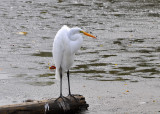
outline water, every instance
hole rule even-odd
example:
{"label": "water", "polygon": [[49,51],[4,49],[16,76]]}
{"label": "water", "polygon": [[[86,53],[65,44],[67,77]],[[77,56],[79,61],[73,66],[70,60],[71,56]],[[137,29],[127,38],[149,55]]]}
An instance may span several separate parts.
{"label": "water", "polygon": [[[52,45],[53,39],[56,33],[61,27],[63,25],[67,25],[71,27],[77,26],[80,27],[88,32],[92,32],[93,35],[97,36],[97,40],[86,37],[84,37],[84,43],[81,49],[76,55],[74,66],[71,70],[73,85],[79,83],[76,88],[81,85],[89,90],[90,87],[85,87],[85,83],[120,83],[118,82],[136,83],[148,81],[160,80],[160,31],[160,23],[159,0],[97,0],[99,1],[93,0],[46,0],[1,0],[0,9],[0,20],[1,24],[0,29],[1,36],[0,37],[0,82],[1,86],[0,103],[2,105],[22,102],[24,100],[29,98],[34,99],[39,99],[57,97],[59,90],[58,83],[54,77],[54,71],[49,70],[49,66],[53,65],[52,54]],[[93,105],[90,104],[91,109],[85,113],[94,113]],[[76,87],[72,89],[76,92],[84,93],[84,89],[75,90]],[[101,109],[95,109],[105,113],[105,108]],[[26,36],[18,32],[27,32]],[[86,91],[86,96],[89,97]],[[65,82],[66,78],[64,78],[64,84]]]}

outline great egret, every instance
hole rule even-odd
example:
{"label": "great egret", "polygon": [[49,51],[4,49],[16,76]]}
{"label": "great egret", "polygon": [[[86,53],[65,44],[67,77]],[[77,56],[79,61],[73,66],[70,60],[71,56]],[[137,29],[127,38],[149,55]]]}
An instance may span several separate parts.
{"label": "great egret", "polygon": [[57,32],[57,33],[54,39],[53,46],[53,50],[52,50],[54,62],[55,62],[56,69],[56,73],[55,78],[59,80],[60,78],[60,97],[62,97],[62,77],[67,70],[68,84],[68,88],[70,97],[71,96],[70,85],[69,73],[69,69],[72,65],[74,61],[74,57],[75,53],[79,50],[83,42],[83,39],[80,33],[84,33],[83,34],[91,37],[96,38],[96,37],[88,33],[83,31],[82,29],[78,28],[70,28],[65,25]]}

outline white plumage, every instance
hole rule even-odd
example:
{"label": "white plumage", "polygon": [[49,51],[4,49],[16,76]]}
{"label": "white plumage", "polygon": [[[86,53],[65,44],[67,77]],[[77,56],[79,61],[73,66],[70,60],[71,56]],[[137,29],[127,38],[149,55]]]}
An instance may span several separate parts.
{"label": "white plumage", "polygon": [[72,65],[74,60],[74,56],[75,54],[81,46],[83,42],[83,39],[81,35],[77,33],[80,33],[81,29],[79,28],[71,28],[71,29],[65,25],[57,32],[57,33],[54,40],[53,45],[53,49],[52,54],[53,52],[53,58],[55,63],[56,69],[56,73],[55,78],[59,80],[60,78],[60,67],[62,70],[62,77],[64,73],[64,72],[69,69]]}
{"label": "white plumage", "polygon": [[68,82],[69,94],[70,95],[71,95],[70,88],[69,73],[69,69],[72,65],[74,61],[74,58],[75,54],[80,48],[83,42],[83,39],[81,33],[83,33],[83,34],[91,37],[96,38],[96,37],[90,34],[85,32],[81,29],[76,27],[77,28],[70,28],[65,25],[57,32],[57,33],[54,40],[53,45],[53,50],[52,50],[54,62],[55,62],[56,69],[56,73],[55,78],[59,80],[60,78],[60,97],[62,97],[62,76],[63,76],[65,71],[67,71]]}

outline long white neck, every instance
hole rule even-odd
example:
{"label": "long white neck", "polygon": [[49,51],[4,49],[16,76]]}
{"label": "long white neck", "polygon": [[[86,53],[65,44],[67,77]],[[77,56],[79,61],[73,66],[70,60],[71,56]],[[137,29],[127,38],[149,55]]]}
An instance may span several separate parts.
{"label": "long white neck", "polygon": [[83,42],[83,38],[81,37],[77,38],[75,41],[71,41],[70,43],[71,45],[70,44],[72,52],[72,53],[76,53],[80,48]]}
{"label": "long white neck", "polygon": [[68,35],[69,39],[73,41],[77,40],[77,38],[80,38],[76,36],[80,33],[79,31],[81,30],[78,28],[71,28],[68,33]]}
{"label": "long white neck", "polygon": [[79,31],[81,30],[78,28],[73,28],[71,29],[70,30],[68,36],[68,37],[70,41],[70,45],[71,51],[72,53],[76,53],[80,48],[83,42],[83,39]]}

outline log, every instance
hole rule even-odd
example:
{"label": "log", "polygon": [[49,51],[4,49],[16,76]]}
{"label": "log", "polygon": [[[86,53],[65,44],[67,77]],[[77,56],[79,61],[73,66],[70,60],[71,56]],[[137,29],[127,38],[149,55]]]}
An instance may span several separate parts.
{"label": "log", "polygon": [[20,104],[16,104],[10,105],[0,106],[0,114],[73,114],[82,110],[87,110],[87,109],[89,106],[86,102],[84,97],[81,95],[72,95],[75,97],[71,97],[69,96],[57,99],[53,98],[54,99],[50,99],[39,101],[28,100]]}

